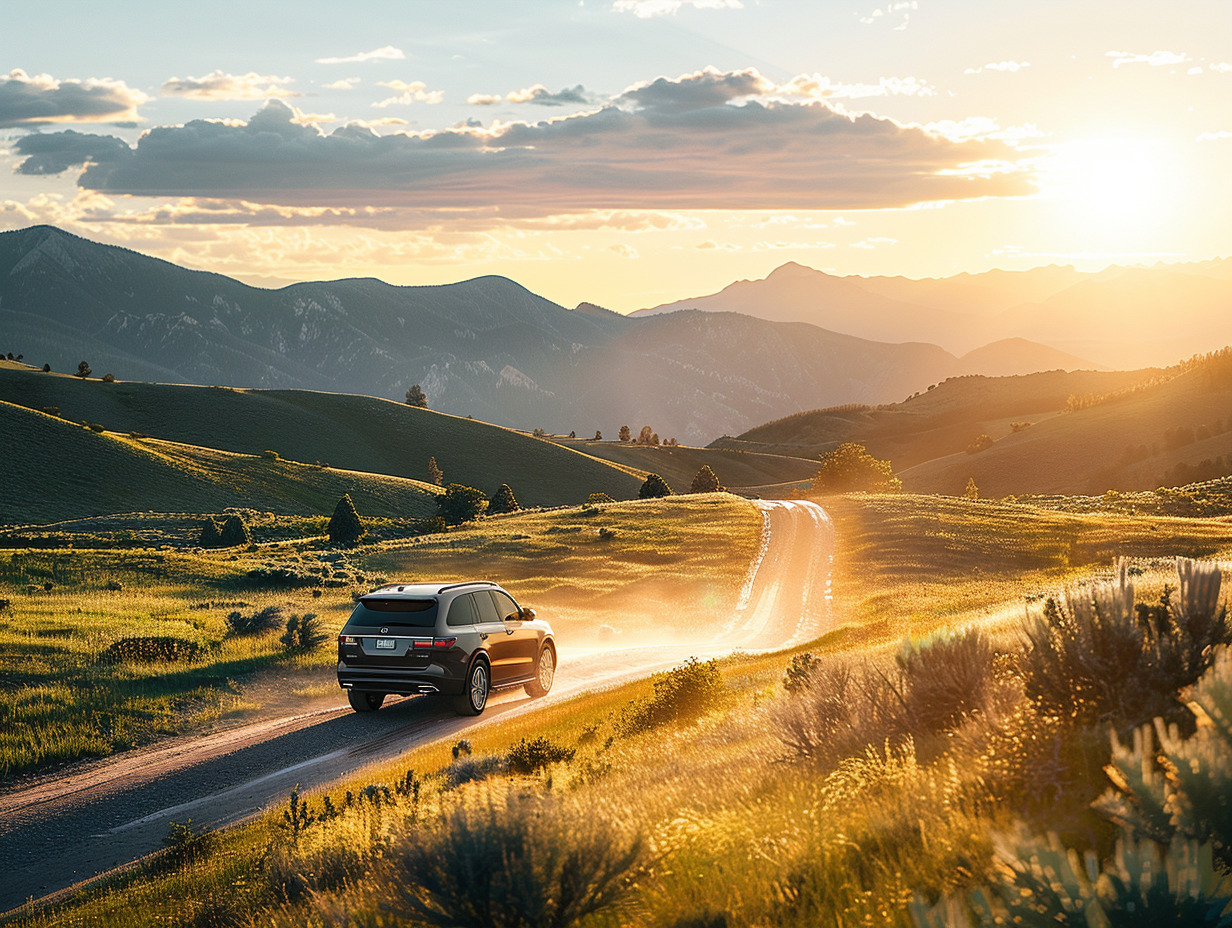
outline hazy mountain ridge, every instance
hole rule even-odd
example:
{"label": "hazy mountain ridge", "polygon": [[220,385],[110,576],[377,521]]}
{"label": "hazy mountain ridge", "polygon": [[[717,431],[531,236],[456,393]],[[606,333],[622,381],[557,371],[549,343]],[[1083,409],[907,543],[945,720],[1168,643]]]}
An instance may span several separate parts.
{"label": "hazy mountain ridge", "polygon": [[587,303],[572,311],[534,294],[509,279],[489,276],[441,286],[397,287],[372,279],[307,282],[268,291],[42,226],[0,234],[0,329],[10,350],[60,371],[73,371],[84,357],[96,371],[125,379],[278,389],[329,390],[401,399],[410,385],[421,383],[433,408],[500,424],[584,435],[649,424],[663,436],[698,443],[800,410],[850,402],[888,403],[969,369],[998,374],[1071,365],[1075,359],[1034,346],[977,358],[974,367],[924,339],[913,344],[904,329],[886,344],[805,324],[769,321],[744,313],[674,313],[632,319]]}
{"label": "hazy mountain ridge", "polygon": [[968,352],[990,342],[1027,338],[1065,353],[1078,366],[1123,368],[1168,364],[1232,340],[1232,262],[1225,260],[1147,267],[1111,267],[1097,273],[1081,273],[1071,267],[1051,266],[1024,271],[995,271],[933,279],[838,277],[794,263],[784,264],[762,280],[740,280],[717,292],[636,311],[634,318],[686,309],[745,313],[772,320],[804,322],[865,338],[884,340],[920,339],[934,342],[955,353]]}

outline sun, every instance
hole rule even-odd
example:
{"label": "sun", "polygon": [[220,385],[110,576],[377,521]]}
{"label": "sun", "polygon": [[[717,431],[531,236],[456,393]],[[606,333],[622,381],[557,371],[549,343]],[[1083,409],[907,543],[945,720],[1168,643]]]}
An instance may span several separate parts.
{"label": "sun", "polygon": [[1123,240],[1148,235],[1164,221],[1174,209],[1182,176],[1174,156],[1167,146],[1150,140],[1101,138],[1078,140],[1057,147],[1046,171],[1046,190],[1062,202],[1066,221],[1075,228],[1104,240]]}

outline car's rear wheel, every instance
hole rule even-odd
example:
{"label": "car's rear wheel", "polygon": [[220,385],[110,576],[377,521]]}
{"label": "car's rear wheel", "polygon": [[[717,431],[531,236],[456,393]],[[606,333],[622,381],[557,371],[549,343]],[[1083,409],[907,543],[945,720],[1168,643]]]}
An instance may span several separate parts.
{"label": "car's rear wheel", "polygon": [[470,670],[462,694],[456,698],[456,707],[459,715],[476,716],[482,713],[485,708],[490,689],[490,669],[486,660],[481,659],[475,661]]}
{"label": "car's rear wheel", "polygon": [[372,712],[378,710],[383,703],[386,694],[381,693],[347,690],[350,706],[357,712]]}
{"label": "car's rear wheel", "polygon": [[554,648],[549,643],[541,650],[536,665],[535,679],[525,685],[526,692],[533,697],[541,697],[547,694],[551,689],[554,679],[556,665]]}

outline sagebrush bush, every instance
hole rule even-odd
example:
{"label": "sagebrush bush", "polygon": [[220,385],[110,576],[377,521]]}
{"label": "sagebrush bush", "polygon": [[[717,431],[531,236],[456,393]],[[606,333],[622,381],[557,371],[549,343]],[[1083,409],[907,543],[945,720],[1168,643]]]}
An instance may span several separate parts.
{"label": "sagebrush bush", "polygon": [[1049,598],[1041,614],[1027,615],[1023,628],[1027,641],[1020,663],[1026,693],[1044,713],[1081,721],[1109,721],[1126,731],[1158,717],[1188,725],[1193,720],[1179,698],[1179,691],[1195,683],[1213,660],[1215,647],[1232,642],[1232,631],[1224,608],[1219,605],[1220,576],[1217,566],[1180,559],[1177,564],[1181,579],[1180,603],[1173,602],[1168,588],[1157,606],[1136,603],[1127,561],[1119,563],[1116,581],[1073,588],[1061,599]]}
{"label": "sagebrush bush", "polygon": [[617,724],[617,729],[623,734],[637,734],[670,723],[691,721],[717,707],[724,692],[723,680],[715,659],[703,662],[692,656],[684,663],[666,672],[653,677],[653,694],[648,698],[633,701],[626,707]]}
{"label": "sagebrush bush", "polygon": [[475,797],[447,804],[436,821],[406,834],[389,849],[380,877],[389,887],[389,900],[381,907],[396,919],[443,928],[488,928],[494,924],[511,928],[566,928],[592,915],[613,910],[622,900],[633,878],[640,872],[643,850],[641,839],[605,816],[567,806],[551,798],[512,793]]}
{"label": "sagebrush bush", "polygon": [[331,638],[330,634],[324,630],[318,616],[314,613],[308,613],[301,616],[293,614],[287,619],[285,632],[279,639],[288,651],[310,651]]}
{"label": "sagebrush bush", "polygon": [[506,767],[512,774],[531,775],[555,763],[572,761],[576,750],[555,743],[546,737],[540,736],[528,741],[525,737],[509,748],[505,756]]}
{"label": "sagebrush bush", "polygon": [[445,780],[444,789],[451,790],[467,783],[481,781],[506,772],[506,763],[502,756],[491,754],[471,755],[469,749],[444,769]]}
{"label": "sagebrush bush", "polygon": [[236,636],[251,635],[267,632],[284,625],[286,612],[285,607],[278,605],[270,605],[250,615],[246,615],[238,611],[233,611],[226,616],[227,634]]}
{"label": "sagebrush bush", "polygon": [[101,653],[99,660],[105,663],[132,662],[153,662],[158,661],[177,662],[182,661],[189,662],[201,659],[205,653],[205,649],[196,642],[169,636],[140,636],[123,638],[113,642]]}

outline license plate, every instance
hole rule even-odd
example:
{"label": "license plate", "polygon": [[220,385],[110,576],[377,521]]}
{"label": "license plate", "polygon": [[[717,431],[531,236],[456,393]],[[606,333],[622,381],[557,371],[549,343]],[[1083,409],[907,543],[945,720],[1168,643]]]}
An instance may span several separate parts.
{"label": "license plate", "polygon": [[396,640],[391,638],[387,639],[381,638],[375,639],[375,647],[378,649],[387,649],[391,650],[396,648]]}

